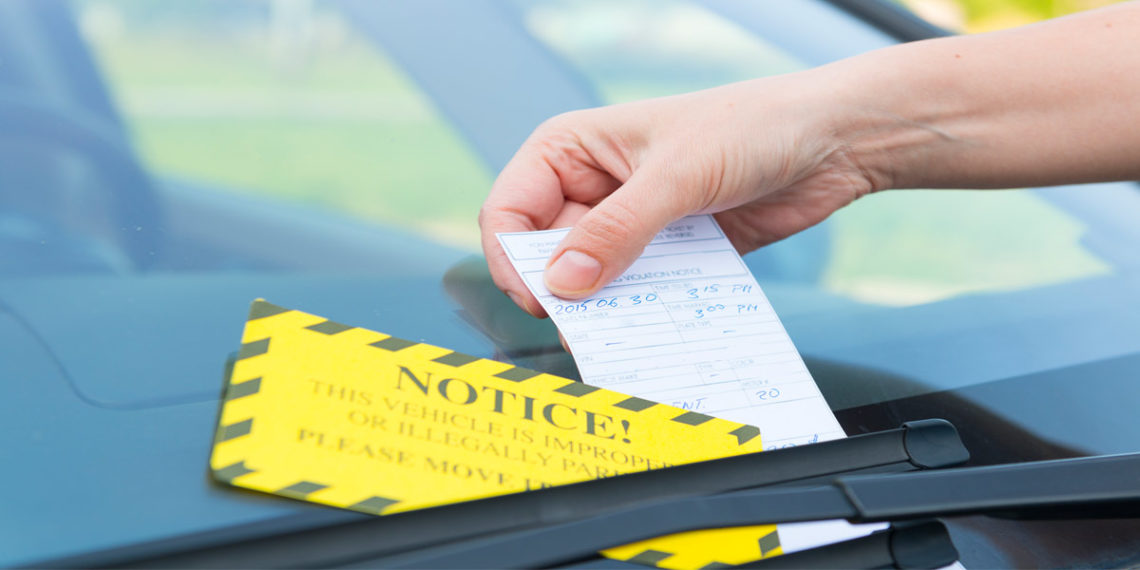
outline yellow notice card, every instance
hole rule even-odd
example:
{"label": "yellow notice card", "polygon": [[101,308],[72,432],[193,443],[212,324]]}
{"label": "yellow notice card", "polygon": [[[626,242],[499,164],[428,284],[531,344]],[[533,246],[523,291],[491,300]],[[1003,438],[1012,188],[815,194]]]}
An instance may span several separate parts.
{"label": "yellow notice card", "polygon": [[[258,300],[253,304],[221,410],[210,466],[215,479],[232,485],[301,500],[381,515],[762,450],[759,429],[625,395],[570,380],[346,325]],[[606,556],[672,568],[697,568],[713,563],[739,563],[780,552],[774,525],[676,535],[608,550]]]}

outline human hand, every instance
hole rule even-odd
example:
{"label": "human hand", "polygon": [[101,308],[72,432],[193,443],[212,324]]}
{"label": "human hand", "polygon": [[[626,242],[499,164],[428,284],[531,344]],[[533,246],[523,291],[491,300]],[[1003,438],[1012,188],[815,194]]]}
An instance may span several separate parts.
{"label": "human hand", "polygon": [[689,214],[713,213],[735,247],[743,253],[806,229],[875,187],[836,132],[828,106],[803,95],[814,91],[813,79],[799,74],[730,85],[696,93],[568,113],[547,121],[534,132],[500,174],[480,214],[483,245],[494,282],[530,314],[546,315],[513,269],[494,234],[574,226],[552,255],[544,276],[547,288],[559,297],[580,298],[591,295],[627,269],[653,237],[669,223]]}

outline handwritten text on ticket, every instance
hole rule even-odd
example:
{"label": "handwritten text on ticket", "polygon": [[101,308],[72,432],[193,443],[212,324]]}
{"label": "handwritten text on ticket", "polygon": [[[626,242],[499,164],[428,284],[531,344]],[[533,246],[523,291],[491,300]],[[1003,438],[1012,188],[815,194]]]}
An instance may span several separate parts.
{"label": "handwritten text on ticket", "polygon": [[571,348],[584,382],[713,416],[759,426],[767,449],[844,437],[842,431],[759,285],[711,216],[691,216],[675,222],[659,233],[631,268],[590,299],[568,300],[555,297],[543,286],[543,271],[548,258],[568,230],[499,234],[500,241],[517,271],[556,323]]}

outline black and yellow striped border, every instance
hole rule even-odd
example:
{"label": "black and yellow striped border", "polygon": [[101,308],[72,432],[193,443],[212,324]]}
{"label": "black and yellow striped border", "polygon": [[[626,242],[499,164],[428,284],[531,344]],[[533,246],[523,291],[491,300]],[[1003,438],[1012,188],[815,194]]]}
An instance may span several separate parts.
{"label": "black and yellow striped border", "polygon": [[[502,368],[491,376],[512,382],[543,382],[546,387],[561,395],[576,398],[588,398],[595,394],[606,394],[613,399],[614,392],[533,370],[436,347],[422,342],[387,336],[378,340],[371,338],[365,345],[378,350],[398,352],[415,348],[428,348],[442,353],[430,359],[434,363],[458,369],[478,363]],[[637,414],[652,410],[660,413],[669,410],[677,412],[665,418],[679,425],[705,429],[713,428],[720,433],[733,437],[738,445],[743,445],[760,436],[760,430],[753,426],[731,422],[696,412],[682,410],[641,398],[619,395],[618,401],[608,404],[614,408]],[[222,396],[222,404],[256,397],[265,379],[259,375],[246,378],[231,377]],[[256,418],[250,417],[226,423],[219,420],[214,439],[214,445],[222,445],[248,437],[256,430]],[[300,480],[272,491],[278,495],[299,500],[311,500],[313,495],[330,488],[328,482]],[[258,468],[245,459],[210,469],[216,481],[232,485],[243,477],[258,472]],[[401,502],[398,497],[370,495],[342,507],[369,514],[381,515]],[[272,337],[244,341],[234,359],[239,362],[255,359],[269,353],[272,348]],[[294,313],[307,314],[282,307],[260,299],[251,304],[248,322]],[[303,327],[314,334],[333,336],[357,329],[353,326],[326,319]],[[665,550],[649,548],[624,560],[630,562],[657,566],[676,554]],[[780,546],[778,534],[773,530],[757,539],[761,554],[765,556]],[[728,564],[712,561],[705,568],[723,567]]]}

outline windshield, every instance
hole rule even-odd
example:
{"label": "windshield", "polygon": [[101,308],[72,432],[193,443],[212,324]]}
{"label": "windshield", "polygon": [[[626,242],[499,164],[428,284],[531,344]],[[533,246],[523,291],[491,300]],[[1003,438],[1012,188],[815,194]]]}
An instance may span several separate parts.
{"label": "windshield", "polygon": [[[478,248],[477,211],[496,173],[541,120],[567,110],[681,92],[806,68],[895,43],[890,37],[822,2],[744,4],[709,1],[326,2],[302,0],[34,1],[0,3],[0,327],[13,339],[4,360],[21,371],[39,366],[82,406],[119,412],[210,408],[217,399],[226,355],[234,351],[249,302],[256,298],[399,336],[576,378],[551,324],[527,317],[491,285]],[[1137,388],[1128,380],[1140,361],[1140,276],[1140,194],[1133,183],[1072,188],[974,192],[912,190],[870,195],[813,229],[745,257],[849,434],[893,425],[924,414],[974,424],[982,442],[994,428],[1017,437],[975,455],[978,463],[1133,450],[1140,431],[1129,419]]]}

